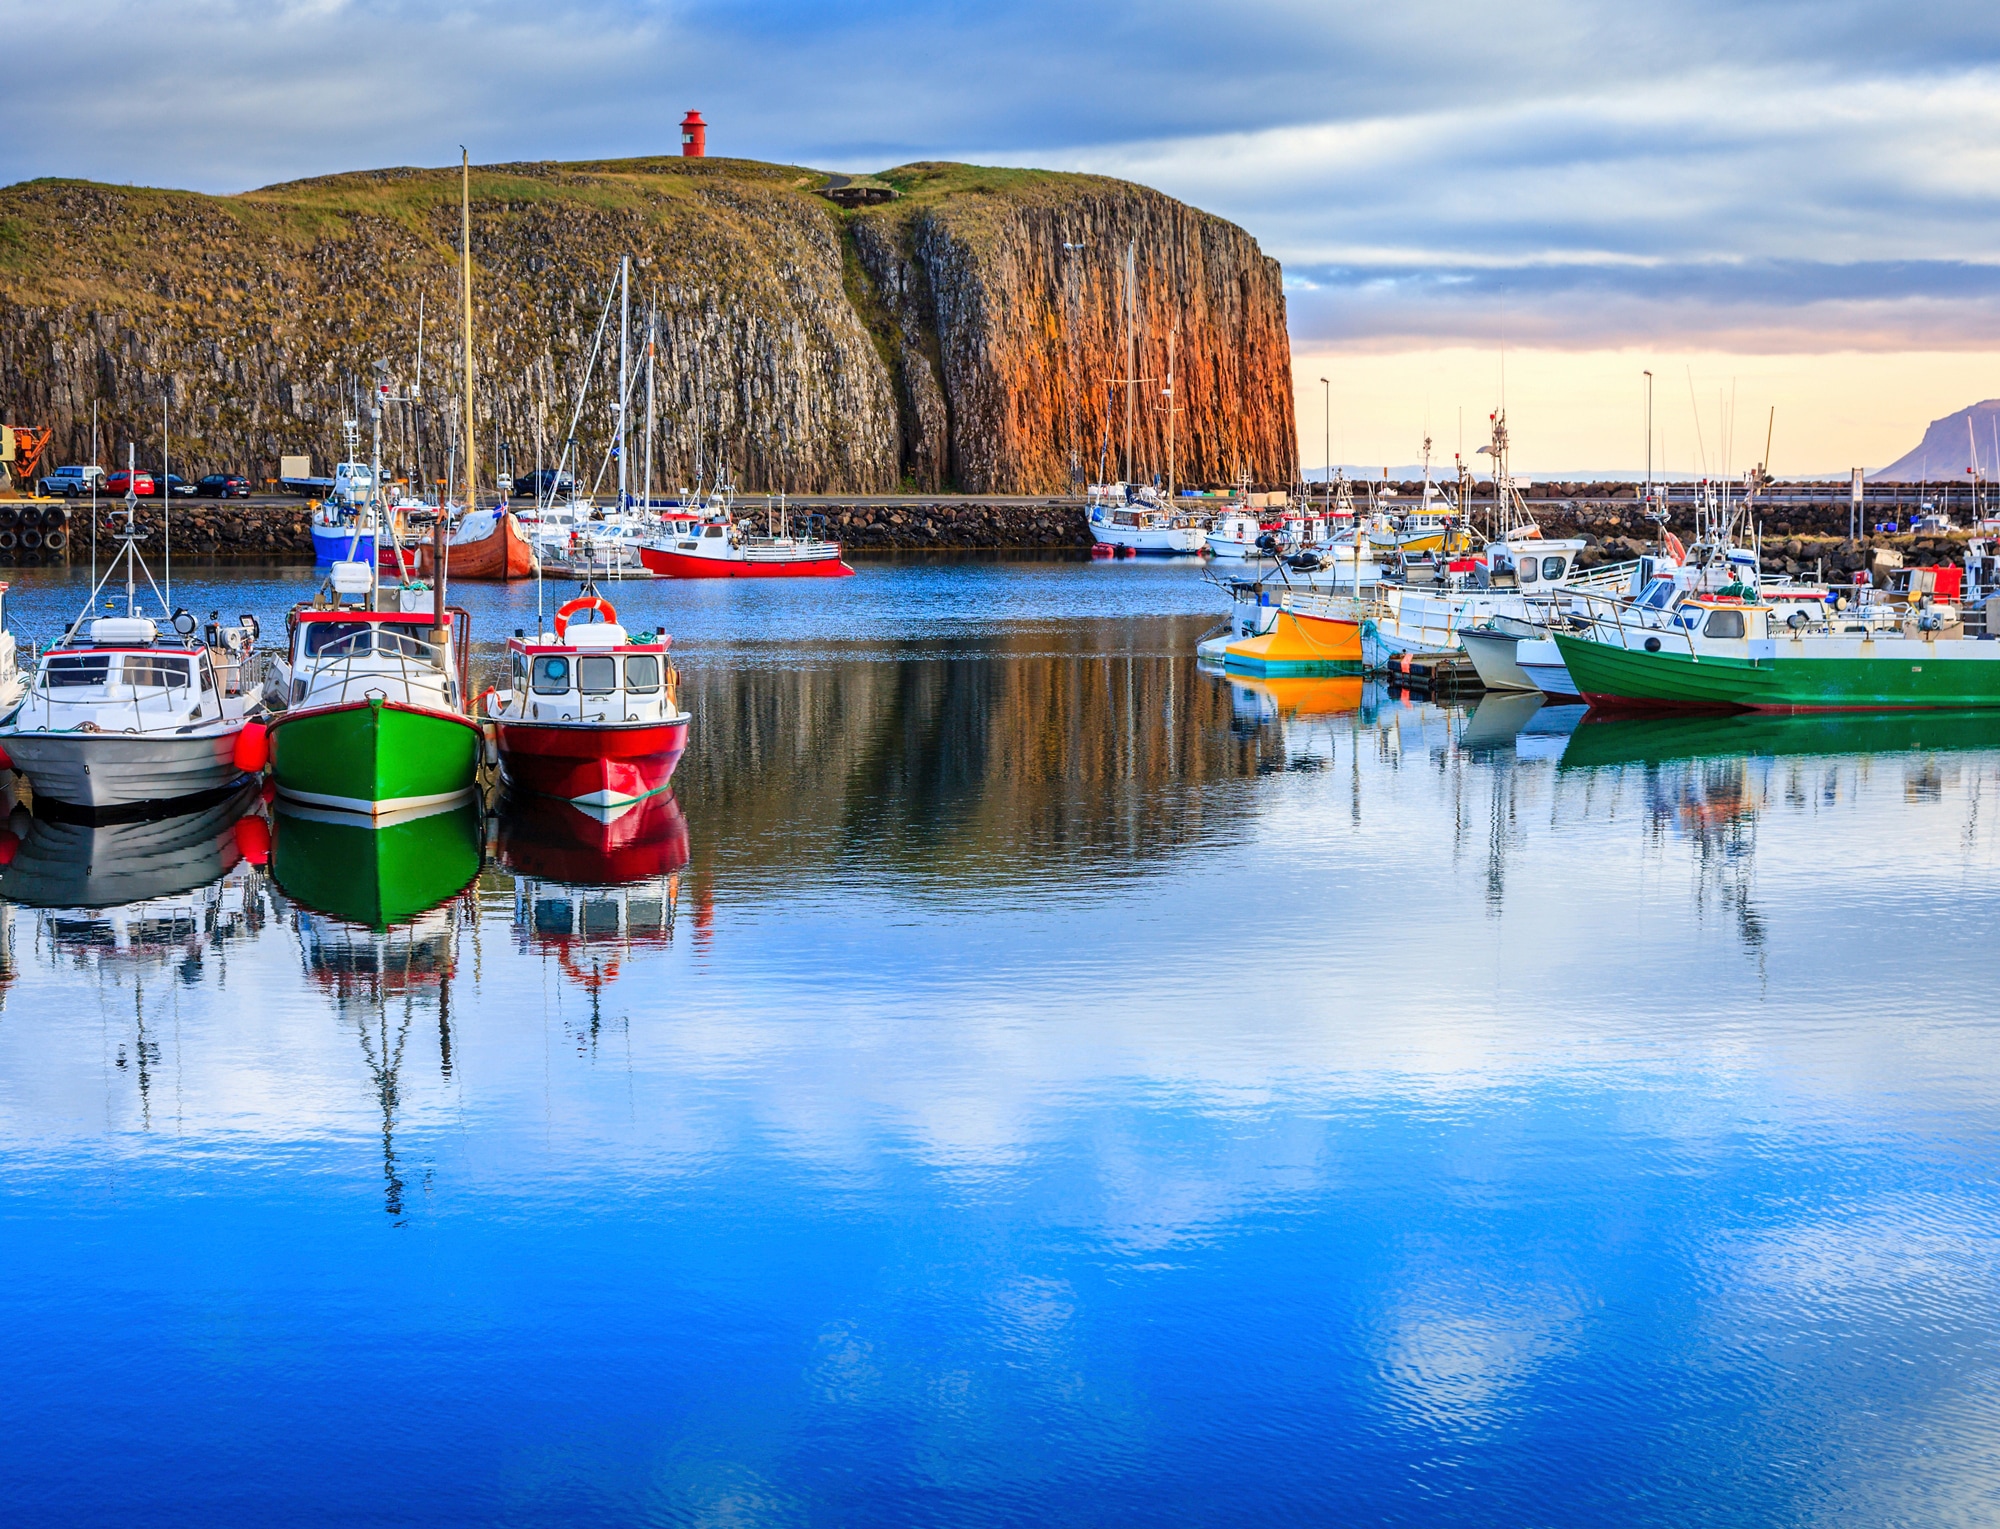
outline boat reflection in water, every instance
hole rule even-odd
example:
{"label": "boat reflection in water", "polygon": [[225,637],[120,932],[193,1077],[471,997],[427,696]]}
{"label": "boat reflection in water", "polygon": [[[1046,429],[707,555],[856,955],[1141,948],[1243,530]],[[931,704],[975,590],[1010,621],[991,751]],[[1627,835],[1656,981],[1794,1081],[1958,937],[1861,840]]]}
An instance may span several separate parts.
{"label": "boat reflection in water", "polygon": [[274,823],[272,869],[286,896],[312,911],[378,931],[406,923],[464,890],[477,875],[481,860],[478,809],[472,801],[369,820],[337,811],[312,808],[280,798]]}
{"label": "boat reflection in water", "polygon": [[[1361,675],[1254,678],[1232,673],[1224,676],[1232,690],[1232,721],[1239,730],[1290,721],[1311,721],[1358,712],[1362,708],[1365,682]],[[1220,675],[1220,671],[1211,669],[1204,671]]]}
{"label": "boat reflection in water", "polygon": [[204,952],[217,943],[256,933],[274,912],[262,867],[268,854],[269,834],[255,786],[247,786],[221,801],[195,812],[100,824],[34,818],[17,806],[0,832],[0,898],[38,910],[38,929],[50,947],[92,966],[108,960],[143,966],[178,962],[185,980],[197,981]]}
{"label": "boat reflection in water", "polygon": [[602,986],[617,977],[621,961],[635,950],[672,943],[682,874],[689,862],[688,828],[680,807],[670,792],[661,792],[608,819],[559,803],[509,804],[497,821],[498,861],[515,874],[513,924],[517,947],[552,954],[563,971],[592,995],[592,1033],[598,1022],[597,1000]]}
{"label": "boat reflection in water", "polygon": [[1893,711],[1791,715],[1760,713],[1666,717],[1589,717],[1575,731],[1561,759],[1565,770],[1706,759],[1856,756],[1991,750],[2000,747],[2000,712]]}

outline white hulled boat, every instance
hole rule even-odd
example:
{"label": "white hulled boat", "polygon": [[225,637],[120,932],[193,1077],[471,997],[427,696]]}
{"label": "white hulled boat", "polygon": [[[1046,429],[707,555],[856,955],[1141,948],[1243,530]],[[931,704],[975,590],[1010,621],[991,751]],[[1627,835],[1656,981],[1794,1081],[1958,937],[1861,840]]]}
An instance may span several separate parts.
{"label": "white hulled boat", "polygon": [[[128,500],[121,550],[65,636],[41,655],[32,683],[0,740],[12,767],[27,777],[37,799],[92,813],[145,811],[226,788],[247,772],[236,749],[246,724],[267,717],[275,701],[264,688],[255,619],[246,615],[233,629],[211,626],[208,642],[196,639],[197,622],[186,610],[174,612],[170,634],[140,611],[136,582],[143,571],[163,612],[167,604],[137,555],[136,503]],[[126,574],[126,615],[91,619],[101,591],[122,565]]]}

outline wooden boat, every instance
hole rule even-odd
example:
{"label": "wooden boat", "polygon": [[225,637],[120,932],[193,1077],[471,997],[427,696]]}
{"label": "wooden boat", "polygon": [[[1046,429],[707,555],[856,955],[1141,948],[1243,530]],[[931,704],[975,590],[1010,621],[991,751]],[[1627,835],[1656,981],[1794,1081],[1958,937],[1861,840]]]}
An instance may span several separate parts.
{"label": "wooden boat", "polygon": [[[677,706],[677,676],[667,660],[671,638],[645,633],[634,639],[618,621],[615,609],[599,595],[586,594],[558,609],[553,632],[509,640],[510,685],[483,695],[477,714],[493,727],[503,781],[515,790],[561,799],[599,812],[615,812],[666,789],[685,744],[690,715]],[[573,619],[588,612],[600,619],[572,626]]]}
{"label": "wooden boat", "polygon": [[[508,508],[477,511],[467,515],[446,543],[445,564],[448,579],[503,582],[534,577],[537,571],[536,553],[516,514]],[[434,578],[435,553],[432,544],[426,543],[402,550],[401,557],[412,577],[422,579]],[[397,549],[385,546],[380,556],[384,573],[397,573]]]}

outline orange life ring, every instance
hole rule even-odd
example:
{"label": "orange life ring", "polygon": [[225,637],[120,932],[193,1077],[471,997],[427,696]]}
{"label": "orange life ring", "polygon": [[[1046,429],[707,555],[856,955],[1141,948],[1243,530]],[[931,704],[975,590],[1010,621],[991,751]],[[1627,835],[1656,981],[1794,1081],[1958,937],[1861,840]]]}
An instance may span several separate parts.
{"label": "orange life ring", "polygon": [[595,610],[604,622],[614,622],[618,619],[614,608],[605,598],[594,596],[583,596],[571,600],[558,609],[554,618],[554,632],[558,642],[565,642],[567,628],[571,617],[586,610]]}

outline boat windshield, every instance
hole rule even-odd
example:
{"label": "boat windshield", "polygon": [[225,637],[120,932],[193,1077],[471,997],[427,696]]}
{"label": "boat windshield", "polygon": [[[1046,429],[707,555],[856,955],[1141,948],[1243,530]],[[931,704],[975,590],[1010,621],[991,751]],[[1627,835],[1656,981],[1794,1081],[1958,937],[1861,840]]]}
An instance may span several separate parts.
{"label": "boat windshield", "polygon": [[51,655],[43,664],[43,687],[49,690],[101,686],[118,683],[135,688],[190,688],[193,677],[187,657],[148,652]]}
{"label": "boat windshield", "polygon": [[660,660],[654,655],[641,655],[625,659],[625,671],[626,689],[635,692],[650,692],[658,689],[660,684]]}
{"label": "boat windshield", "polygon": [[580,691],[587,695],[598,695],[614,693],[617,688],[617,663],[615,659],[607,656],[580,657],[577,661],[578,684]]}
{"label": "boat windshield", "polygon": [[1637,603],[1642,607],[1654,609],[1664,609],[1673,594],[1674,586],[1673,581],[1665,578],[1657,578],[1650,581],[1641,594]]}
{"label": "boat windshield", "polygon": [[361,657],[376,654],[429,660],[434,657],[431,645],[411,632],[390,626],[364,622],[313,622],[305,625],[304,654],[316,657]]}

